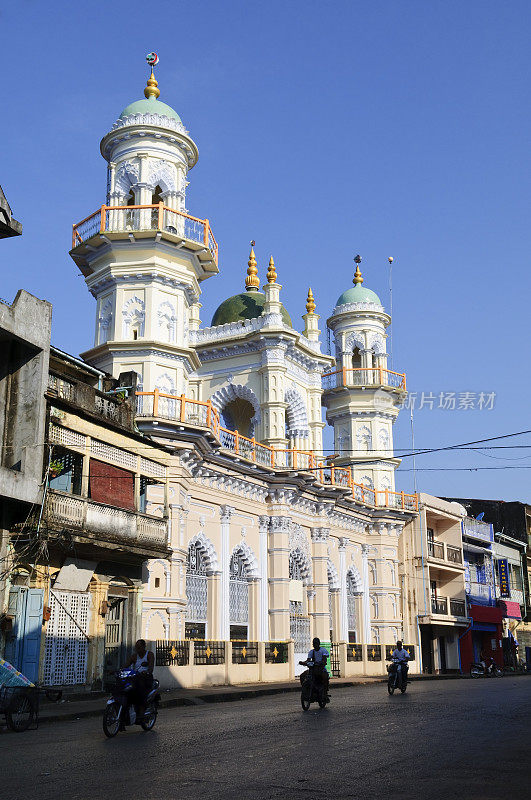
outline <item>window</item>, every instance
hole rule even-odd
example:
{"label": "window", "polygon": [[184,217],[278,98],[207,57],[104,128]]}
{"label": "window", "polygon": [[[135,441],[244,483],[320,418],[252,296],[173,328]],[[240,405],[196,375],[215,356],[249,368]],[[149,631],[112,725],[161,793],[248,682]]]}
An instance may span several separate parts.
{"label": "window", "polygon": [[523,588],[522,581],[522,576],[520,566],[516,564],[510,563],[509,565],[510,585],[511,591],[517,591],[522,592]]}
{"label": "window", "polygon": [[229,597],[229,607],[230,635],[231,639],[247,639],[248,609],[248,589],[247,570],[245,562],[241,553],[237,552],[232,555],[230,562]]}
{"label": "window", "polygon": [[66,492],[77,495],[81,495],[83,457],[79,454],[68,451],[62,448],[54,447],[50,463],[49,476],[49,487],[57,491]]}
{"label": "window", "polygon": [[[206,562],[199,542],[195,541],[189,545],[186,578],[186,594],[187,598],[186,621],[195,625],[186,626],[186,630],[196,635],[186,634],[188,638],[205,638],[205,626],[207,615],[207,600],[208,594],[206,570]],[[202,635],[197,635],[197,631],[202,631]]]}
{"label": "window", "polygon": [[155,588],[159,588],[160,586],[160,577],[156,577],[154,582],[155,586]]}
{"label": "window", "polygon": [[124,509],[135,510],[134,493],[134,473],[91,458],[89,464],[89,496],[92,500]]}

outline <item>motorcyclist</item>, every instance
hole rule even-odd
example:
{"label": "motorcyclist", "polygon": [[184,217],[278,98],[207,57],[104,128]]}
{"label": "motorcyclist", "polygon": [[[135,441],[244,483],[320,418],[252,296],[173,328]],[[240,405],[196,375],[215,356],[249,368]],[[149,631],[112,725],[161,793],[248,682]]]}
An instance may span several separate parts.
{"label": "motorcyclist", "polygon": [[137,721],[141,720],[145,712],[146,698],[153,684],[153,672],[155,661],[153,652],[147,649],[145,640],[139,639],[135,645],[135,649],[130,658],[126,666],[135,670],[136,674],[134,678],[134,686],[132,694],[132,702],[137,708]]}
{"label": "motorcyclist", "polygon": [[320,672],[321,677],[327,696],[329,693],[329,674],[326,668],[329,653],[326,648],[321,647],[321,643],[319,638],[315,637],[312,643],[313,646],[309,653],[306,661],[300,663],[310,667],[310,662],[315,665],[316,665]]}
{"label": "motorcyclist", "polygon": [[396,646],[391,655],[391,659],[398,665],[397,668],[401,673],[401,680],[404,687],[407,683],[408,669],[408,660],[410,659],[410,655],[408,651],[404,649],[402,641],[398,640]]}

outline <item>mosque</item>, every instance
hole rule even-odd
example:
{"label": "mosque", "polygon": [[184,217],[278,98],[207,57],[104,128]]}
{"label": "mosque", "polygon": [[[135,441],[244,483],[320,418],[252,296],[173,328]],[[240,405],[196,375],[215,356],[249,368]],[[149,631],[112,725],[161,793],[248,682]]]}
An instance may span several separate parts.
{"label": "mosque", "polygon": [[[142,98],[126,106],[99,145],[108,169],[105,204],[74,228],[71,254],[96,302],[94,345],[82,355],[91,366],[108,373],[135,395],[137,430],[167,448],[169,469],[163,482],[150,486],[149,507],[165,509],[169,518],[170,556],[145,562],[141,630],[146,639],[270,642],[294,641],[295,658],[306,651],[315,634],[324,642],[391,643],[405,635],[397,543],[402,529],[417,513],[417,495],[395,491],[394,473],[399,463],[393,452],[393,425],[406,389],[405,376],[388,369],[385,332],[391,321],[378,296],[365,286],[358,262],[352,286],[341,293],[326,323],[331,332],[333,356],[324,350],[314,294],[308,289],[303,330],[298,331],[282,301],[280,280],[272,257],[262,287],[255,252],[251,249],[242,292],[221,302],[208,325],[200,319],[202,293],[210,291],[206,281],[220,272],[219,248],[210,220],[194,216],[186,209],[187,176],[198,160],[198,149],[177,112],[159,99],[160,91],[152,70]],[[333,427],[335,456],[326,458],[322,452],[325,423]]]}

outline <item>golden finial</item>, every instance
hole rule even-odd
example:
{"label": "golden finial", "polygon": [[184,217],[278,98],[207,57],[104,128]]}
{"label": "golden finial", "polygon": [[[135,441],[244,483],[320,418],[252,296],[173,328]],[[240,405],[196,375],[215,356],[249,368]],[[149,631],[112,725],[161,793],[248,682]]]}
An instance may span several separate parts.
{"label": "golden finial", "polygon": [[314,300],[313,293],[311,288],[309,288],[308,291],[307,301],[306,305],[306,309],[308,313],[314,313],[316,308],[316,304]]}
{"label": "golden finial", "polygon": [[271,256],[269,261],[269,265],[267,273],[267,279],[269,283],[276,283],[277,278],[277,274],[275,268],[273,256]]}
{"label": "golden finial", "polygon": [[354,259],[356,265],[356,269],[355,274],[352,282],[356,285],[363,283],[363,278],[359,266],[363,258],[359,255],[356,255]]}
{"label": "golden finial", "polygon": [[158,88],[158,83],[155,78],[153,68],[159,63],[159,59],[156,53],[152,52],[146,56],[146,60],[151,69],[150,77],[147,82],[147,85],[144,92],[146,98],[154,97],[156,100],[160,95],[160,91]]}
{"label": "golden finial", "polygon": [[257,263],[254,251],[255,240],[251,241],[251,249],[248,262],[247,276],[245,281],[246,291],[252,291],[258,289],[260,284],[258,277]]}

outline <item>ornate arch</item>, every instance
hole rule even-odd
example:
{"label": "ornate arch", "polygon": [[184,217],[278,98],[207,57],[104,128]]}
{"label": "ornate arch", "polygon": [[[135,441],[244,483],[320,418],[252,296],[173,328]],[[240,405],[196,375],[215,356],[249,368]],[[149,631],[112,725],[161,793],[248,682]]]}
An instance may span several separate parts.
{"label": "ornate arch", "polygon": [[345,340],[345,351],[353,351],[356,346],[361,350],[365,349],[365,337],[363,331],[355,330],[348,335]]}
{"label": "ornate arch", "polygon": [[292,571],[292,564],[297,566],[304,585],[308,585],[311,581],[311,561],[308,556],[300,547],[290,550],[290,574]]}
{"label": "ornate arch", "polygon": [[138,325],[140,337],[144,335],[145,307],[144,301],[136,295],[135,295],[125,302],[122,313],[123,319],[123,332],[124,338],[128,338],[131,326],[135,324]]}
{"label": "ornate arch", "polygon": [[367,340],[367,347],[372,350],[374,354],[385,354],[385,342],[384,338],[382,334],[377,332],[373,332],[368,335]]}
{"label": "ornate arch", "polygon": [[329,589],[334,590],[340,590],[340,581],[337,569],[329,557],[327,563],[327,567],[328,581]]}
{"label": "ornate arch", "polygon": [[347,572],[346,578],[347,584],[347,594],[356,595],[361,595],[363,592],[363,582],[360,574],[357,568],[353,564]]}
{"label": "ornate arch", "polygon": [[303,398],[297,389],[292,386],[286,390],[284,399],[287,404],[286,411],[286,432],[288,439],[297,436],[306,439],[309,435],[309,431],[307,411]]}
{"label": "ornate arch", "polygon": [[146,620],[145,627],[145,632],[144,634],[147,640],[149,637],[149,632],[150,624],[153,618],[158,616],[162,622],[165,634],[165,639],[168,640],[169,636],[169,620],[160,609],[156,609],[151,611]]}
{"label": "ornate arch", "polygon": [[164,192],[176,192],[177,190],[175,176],[175,170],[171,165],[164,161],[154,160],[150,162],[150,171],[147,183],[153,191],[158,184]]}
{"label": "ornate arch", "polygon": [[114,192],[123,196],[127,196],[132,186],[138,183],[140,173],[138,164],[130,161],[126,161],[121,163],[115,173]]}
{"label": "ornate arch", "polygon": [[356,435],[357,442],[358,446],[358,450],[368,450],[372,449],[372,434],[370,429],[367,425],[363,425],[358,428]]}
{"label": "ornate arch", "polygon": [[229,403],[236,399],[243,399],[249,402],[253,408],[254,414],[251,420],[251,428],[253,433],[255,428],[260,422],[261,416],[260,405],[259,401],[255,393],[247,386],[231,383],[226,386],[220,388],[210,398],[213,406],[221,413],[224,407]]}
{"label": "ornate arch", "polygon": [[245,541],[241,541],[238,545],[235,546],[231,554],[231,557],[238,554],[241,556],[246,568],[247,578],[259,578],[259,571],[258,562],[254,553],[249,545]]}
{"label": "ornate arch", "polygon": [[192,544],[196,544],[205,561],[207,573],[216,572],[220,570],[217,553],[211,540],[205,535],[202,530],[191,538],[188,543],[188,550]]}

